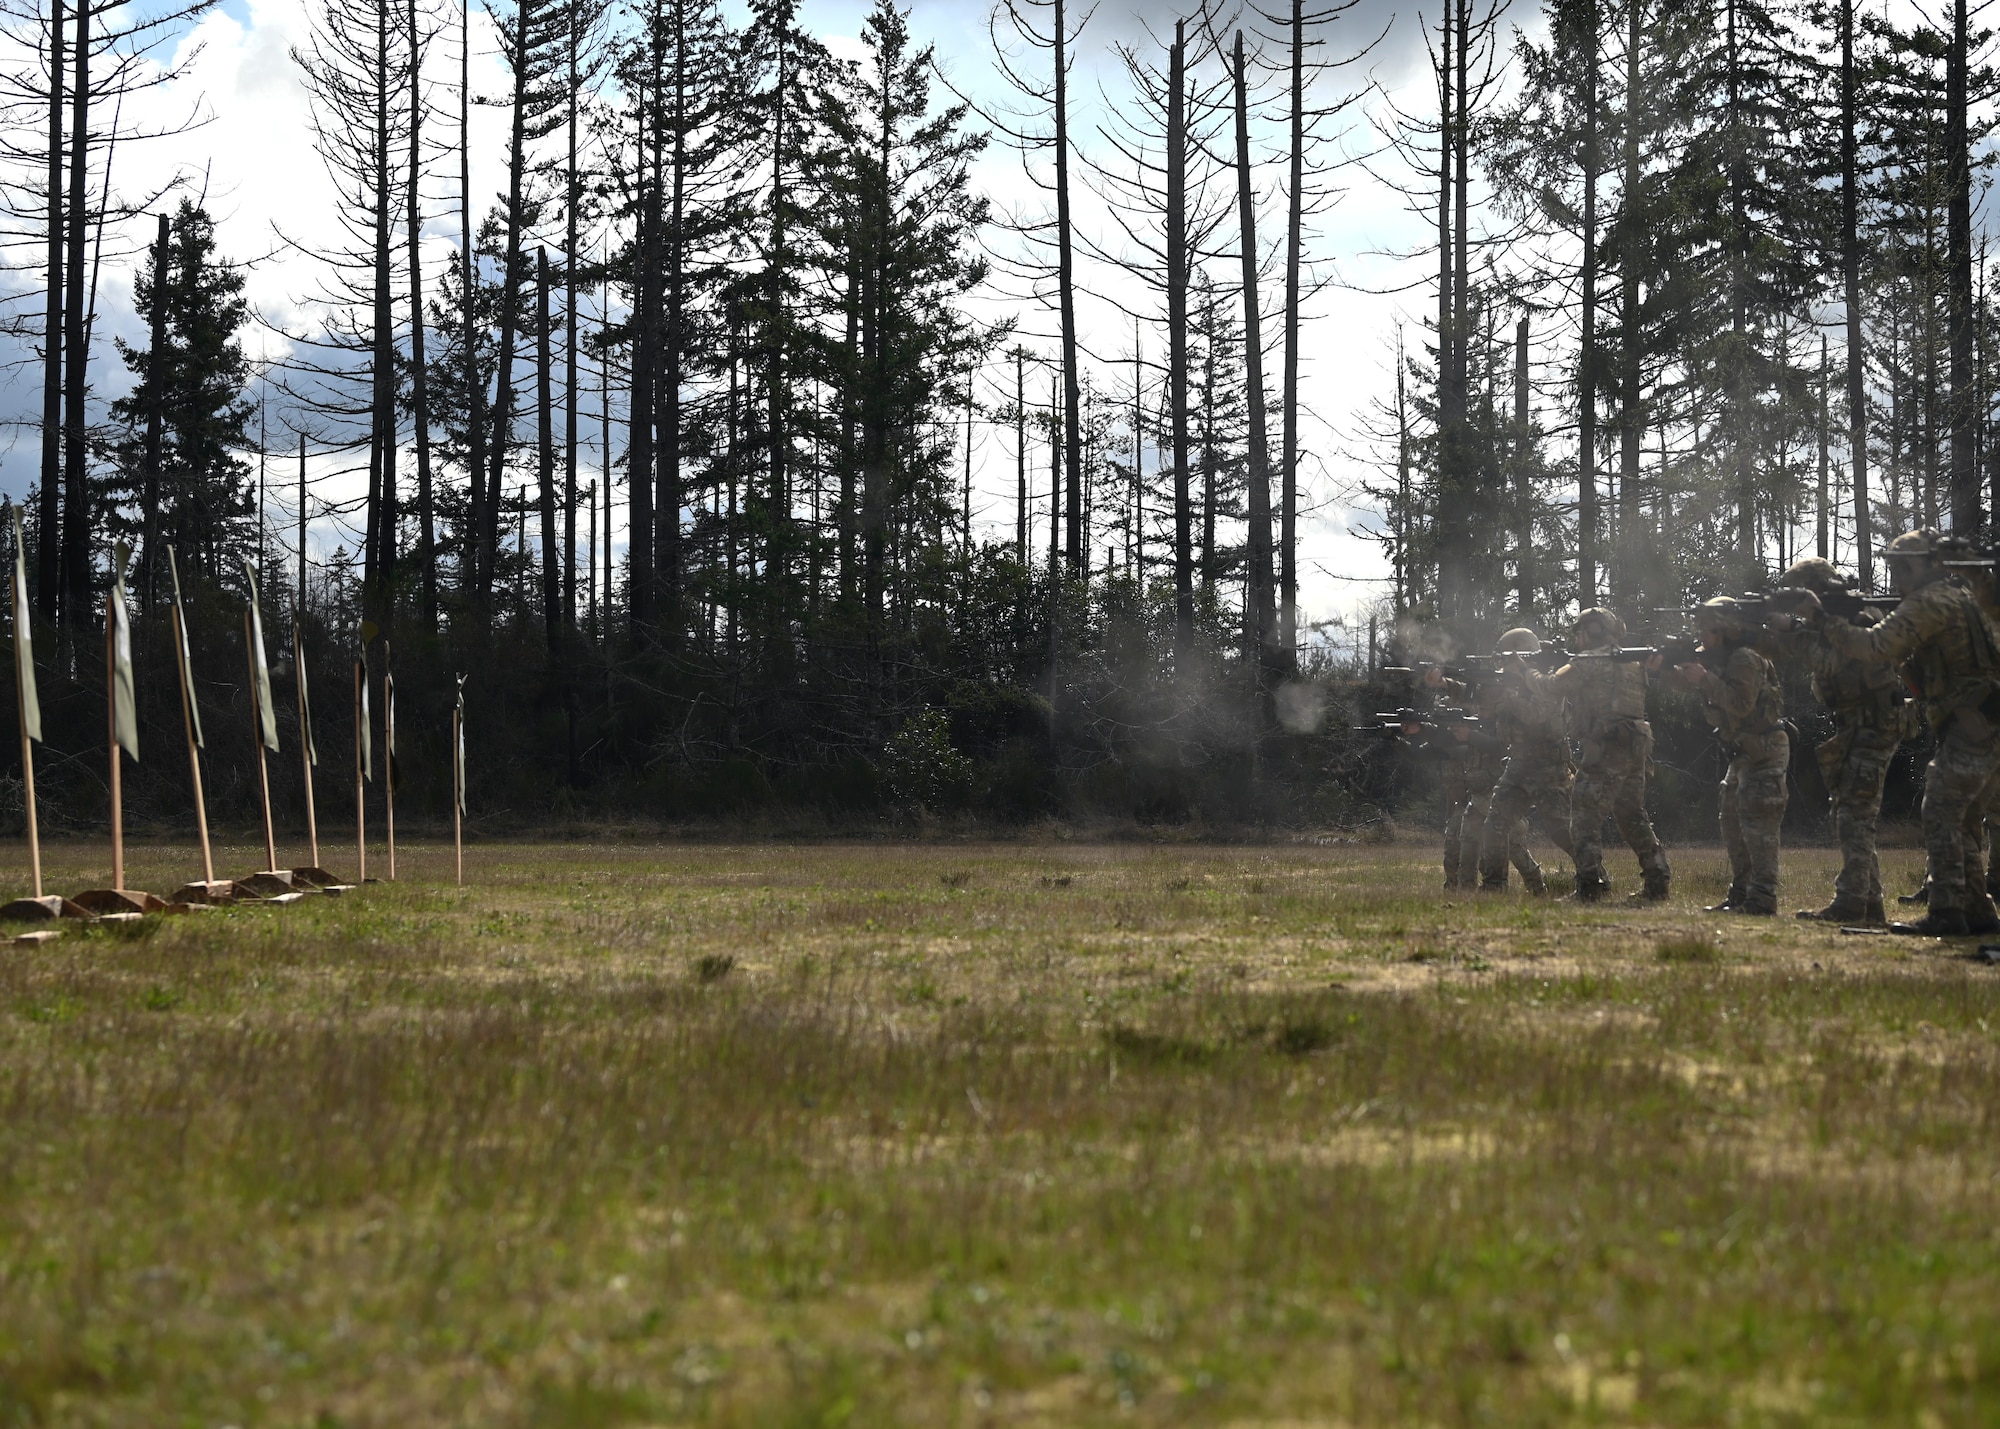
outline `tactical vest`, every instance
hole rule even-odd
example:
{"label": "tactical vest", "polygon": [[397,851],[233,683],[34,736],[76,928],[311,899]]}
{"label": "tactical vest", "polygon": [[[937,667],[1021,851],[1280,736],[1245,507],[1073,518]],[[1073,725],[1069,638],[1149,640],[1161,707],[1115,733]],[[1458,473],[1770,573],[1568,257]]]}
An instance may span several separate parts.
{"label": "tactical vest", "polygon": [[1912,597],[1942,608],[1945,618],[1938,635],[1919,646],[1909,657],[1909,666],[1919,693],[1932,704],[1933,721],[1939,723],[1962,706],[1984,702],[2000,681],[2000,647],[1991,624],[1971,591],[1955,578],[1947,577],[1929,583]]}
{"label": "tactical vest", "polygon": [[1643,665],[1621,660],[1575,661],[1576,677],[1571,687],[1572,708],[1579,737],[1587,739],[1598,737],[1610,726],[1623,722],[1645,719],[1647,680]]}
{"label": "tactical vest", "polygon": [[1768,657],[1748,646],[1738,646],[1729,653],[1728,660],[1732,666],[1745,657],[1756,662],[1760,678],[1756,699],[1750,711],[1740,719],[1733,718],[1718,705],[1706,706],[1718,732],[1726,742],[1760,737],[1778,730],[1783,724],[1783,697],[1775,666]]}

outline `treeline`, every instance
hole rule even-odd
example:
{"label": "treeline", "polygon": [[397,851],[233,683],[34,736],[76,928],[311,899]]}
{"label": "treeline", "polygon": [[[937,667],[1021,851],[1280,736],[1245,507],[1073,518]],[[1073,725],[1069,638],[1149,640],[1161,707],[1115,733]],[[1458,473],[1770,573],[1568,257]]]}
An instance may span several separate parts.
{"label": "treeline", "polygon": [[[1552,1],[1537,13],[1457,0],[1419,17],[1432,80],[1424,103],[1368,88],[1362,70],[1378,42],[1341,5],[1189,12],[1117,41],[1066,0],[1006,0],[990,16],[997,103],[963,98],[888,0],[838,58],[784,0],[728,11],[706,0],[320,1],[296,53],[334,206],[275,235],[319,282],[282,361],[259,371],[244,356],[244,277],[191,192],[120,196],[109,171],[116,145],[202,137],[121,129],[124,97],[179,78],[167,55],[202,9],[55,1],[8,15],[21,63],[5,81],[6,200],[43,398],[26,538],[59,743],[87,750],[103,593],[119,542],[132,548],[142,644],[161,637],[160,551],[173,543],[194,602],[226,615],[254,567],[339,669],[366,621],[391,647],[410,737],[448,710],[454,672],[470,674],[476,798],[527,818],[552,810],[673,815],[782,801],[848,809],[917,804],[1027,816],[1091,806],[1155,817],[1334,817],[1371,793],[1340,728],[1371,624],[1441,623],[1461,646],[1604,599],[1638,610],[1748,583],[1808,547],[1861,564],[1882,531],[1930,519],[1976,528],[2000,487],[1992,360],[2000,325],[1975,232],[1993,80],[1964,9],[1907,29],[1846,2],[1787,10],[1739,0]],[[1390,347],[1396,396],[1359,417],[1377,474],[1344,483],[1336,412],[1307,425],[1308,312],[1333,260],[1313,230],[1360,166],[1402,192],[1436,240],[1403,255],[1422,301]],[[1299,613],[1299,522],[1318,503],[1376,503],[1392,593],[1316,644]],[[97,278],[106,256],[131,263],[146,341],[115,346],[130,390],[107,402],[92,375]],[[994,146],[1015,151],[1035,200],[995,213],[972,176]],[[474,194],[471,140],[476,106],[505,117],[495,199]],[[1012,466],[1011,510],[978,510],[975,476]],[[1080,55],[1119,77],[1086,112],[1074,94]],[[473,58],[496,43],[504,84],[476,91]],[[218,646],[216,698],[240,697]]]}
{"label": "treeline", "polygon": [[[394,653],[406,731],[448,709],[452,673],[464,669],[490,805],[677,814],[781,799],[861,809],[918,803],[1031,816],[1090,800],[1177,814],[1266,777],[1281,685],[1296,672],[1301,307],[1314,288],[1309,219],[1323,199],[1322,127],[1348,102],[1317,97],[1331,10],[1253,16],[1250,37],[1196,13],[1161,46],[1116,48],[1137,100],[1079,143],[1069,94],[1084,17],[1056,2],[997,11],[994,53],[1012,100],[982,111],[955,93],[892,0],[868,14],[853,58],[837,59],[784,0],[729,15],[709,0],[516,0],[478,13],[425,0],[325,0],[295,53],[336,212],[282,223],[276,236],[320,282],[281,363],[252,370],[243,277],[201,202],[182,191],[121,200],[107,175],[114,144],[164,138],[197,149],[202,135],[120,133],[121,97],[175,78],[167,41],[203,12],[57,2],[10,18],[31,66],[10,75],[15,226],[48,236],[41,283],[42,475],[26,502],[26,544],[56,741],[88,760],[104,595],[120,545],[130,548],[142,648],[164,639],[163,549],[173,545],[192,608],[220,618],[208,681],[240,704],[227,645],[248,569],[261,572],[274,627],[290,605],[335,680],[366,622]],[[97,274],[106,239],[131,264],[147,342],[115,345],[130,390],[104,403],[91,369]],[[1129,353],[1079,339],[1077,293],[1111,267],[1145,295]],[[996,221],[969,171],[995,139],[1016,149],[1046,208]],[[480,104],[507,117],[498,202],[474,197],[469,140]],[[974,451],[1003,450],[1016,478],[1011,522],[974,511]],[[497,39],[505,90],[480,94],[470,79],[482,33]],[[1282,374],[1266,393],[1265,351],[1279,345]],[[143,221],[149,241],[125,255],[119,240]]]}
{"label": "treeline", "polygon": [[2000,504],[1998,307],[1976,214],[1990,171],[1994,76],[1963,0],[1935,14],[1894,15],[1841,0],[1782,6],[1759,0],[1550,0],[1532,33],[1511,32],[1497,8],[1451,1],[1431,26],[1435,108],[1386,115],[1384,138],[1426,183],[1410,191],[1435,218],[1433,306],[1411,339],[1394,400],[1374,412],[1382,541],[1395,560],[1395,608],[1473,633],[1604,601],[1636,613],[1759,584],[1801,554],[1829,555],[1873,582],[1876,547],[1916,524],[1982,531]]}

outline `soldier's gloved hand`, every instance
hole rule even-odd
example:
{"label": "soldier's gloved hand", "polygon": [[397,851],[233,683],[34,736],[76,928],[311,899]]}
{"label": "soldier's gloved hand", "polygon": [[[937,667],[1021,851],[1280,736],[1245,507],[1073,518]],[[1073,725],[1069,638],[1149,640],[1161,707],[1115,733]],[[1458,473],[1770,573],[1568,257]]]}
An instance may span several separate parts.
{"label": "soldier's gloved hand", "polygon": [[1688,662],[1675,667],[1689,686],[1699,686],[1703,681],[1707,673],[1705,667],[1697,662]]}
{"label": "soldier's gloved hand", "polygon": [[1433,666],[1426,669],[1423,674],[1423,681],[1426,686],[1433,688],[1440,688],[1444,682],[1444,677],[1442,671]]}

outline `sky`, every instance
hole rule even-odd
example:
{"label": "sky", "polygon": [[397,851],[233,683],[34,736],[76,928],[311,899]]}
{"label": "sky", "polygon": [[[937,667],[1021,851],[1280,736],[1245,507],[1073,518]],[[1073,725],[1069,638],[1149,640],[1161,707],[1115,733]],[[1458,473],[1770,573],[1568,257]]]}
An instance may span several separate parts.
{"label": "sky", "polygon": [[[122,134],[195,116],[198,122],[173,137],[121,141],[112,156],[111,190],[130,202],[179,186],[206,199],[224,256],[247,265],[247,292],[260,323],[245,339],[253,356],[277,361],[325,316],[315,299],[327,274],[312,252],[335,245],[334,186],[313,148],[308,95],[291,51],[306,41],[316,0],[226,0],[171,46],[177,77],[129,103],[119,117]],[[1319,221],[1309,249],[1325,285],[1310,302],[1302,355],[1303,445],[1299,560],[1302,614],[1309,622],[1354,617],[1388,590],[1381,550],[1359,533],[1373,518],[1355,489],[1368,470],[1360,416],[1392,389],[1394,329],[1423,311],[1425,260],[1394,256],[1423,249],[1425,225],[1390,184],[1392,161],[1347,164],[1333,179],[1342,197]],[[1351,52],[1387,30],[1364,62],[1322,78],[1322,100],[1373,87],[1381,92],[1351,109],[1347,138],[1330,150],[1358,159],[1379,144],[1368,123],[1390,95],[1423,109],[1427,81],[1417,17],[1378,0],[1362,0],[1329,29],[1330,53]],[[37,240],[14,254],[30,267],[0,276],[30,320],[21,335],[1,335],[0,487],[18,500],[35,478],[39,451]],[[1109,0],[1093,11],[1079,44],[1072,90],[1078,141],[1103,151],[1091,135],[1126,102],[1117,44],[1155,52],[1172,16],[1163,6],[1124,8]],[[143,344],[144,323],[132,309],[132,276],[157,220],[145,213],[113,226],[99,264],[92,368],[95,393],[107,401],[127,385],[111,339]],[[984,0],[916,0],[910,23],[956,86],[981,105],[1003,98],[991,59]],[[1080,329],[1090,350],[1123,363],[1113,383],[1128,383],[1132,320],[1123,310],[1153,302],[1109,264],[1080,259]],[[1015,522],[1013,432],[980,426],[974,439],[975,528],[1010,536]],[[324,505],[356,494],[360,480],[344,459],[316,454],[308,460],[314,560],[353,536]],[[473,191],[482,211],[503,185],[505,110],[489,105],[473,111]],[[425,251],[440,265],[459,239],[455,158],[426,187]],[[1002,210],[1039,205],[1015,155],[996,142],[979,163],[975,180]],[[853,54],[866,5],[853,0],[807,0],[802,20],[838,53]],[[439,104],[455,117],[458,52],[455,10],[426,70]],[[475,93],[506,92],[489,18],[474,11],[472,76]],[[1275,244],[1283,222],[1282,166],[1271,153],[1259,166],[1261,243]],[[297,461],[272,461],[267,517],[282,532],[295,529]],[[1017,315],[1026,334],[1048,334],[1050,318],[997,289],[979,300],[982,316]],[[1274,311],[1283,293],[1275,264],[1265,293],[1268,387],[1275,401],[1281,361]],[[1116,232],[1092,196],[1079,193],[1079,224],[1114,249]],[[586,401],[582,481],[594,479],[600,461],[593,407]],[[1003,254],[1011,241],[997,229],[988,239]],[[283,418],[273,397],[271,447]],[[1233,254],[1214,268],[1226,282]]]}

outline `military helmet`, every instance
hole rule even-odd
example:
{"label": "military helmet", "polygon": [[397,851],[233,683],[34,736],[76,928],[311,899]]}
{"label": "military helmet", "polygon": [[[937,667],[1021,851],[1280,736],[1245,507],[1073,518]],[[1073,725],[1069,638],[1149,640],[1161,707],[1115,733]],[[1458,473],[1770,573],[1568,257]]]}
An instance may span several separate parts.
{"label": "military helmet", "polygon": [[1782,587],[1809,589],[1818,592],[1842,588],[1844,581],[1832,563],[1823,557],[1811,556],[1796,561],[1778,577],[1777,584]]}
{"label": "military helmet", "polygon": [[1507,631],[1499,638],[1495,648],[1497,653],[1531,655],[1539,653],[1541,649],[1541,640],[1527,627],[1517,627]]}
{"label": "military helmet", "polygon": [[1697,626],[1714,625],[1733,632],[1741,629],[1743,624],[1742,606],[1735,598],[1728,596],[1717,596],[1704,601],[1695,611],[1694,619]]}
{"label": "military helmet", "polygon": [[1612,610],[1601,607],[1591,607],[1581,612],[1574,623],[1574,629],[1579,638],[1591,644],[1608,644],[1622,641],[1626,633],[1626,628],[1621,618]]}
{"label": "military helmet", "polygon": [[1927,529],[1909,531],[1893,539],[1884,550],[1884,555],[1890,557],[1929,557],[1937,553],[1940,540],[1937,532]]}

